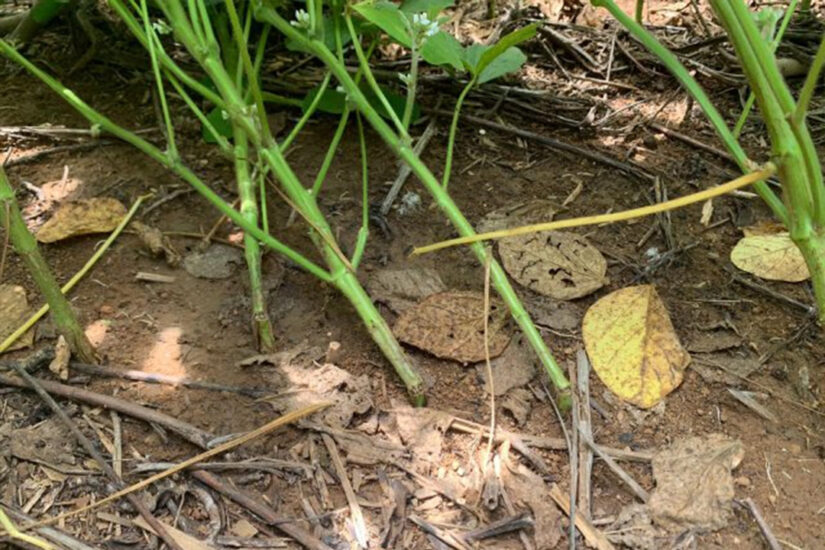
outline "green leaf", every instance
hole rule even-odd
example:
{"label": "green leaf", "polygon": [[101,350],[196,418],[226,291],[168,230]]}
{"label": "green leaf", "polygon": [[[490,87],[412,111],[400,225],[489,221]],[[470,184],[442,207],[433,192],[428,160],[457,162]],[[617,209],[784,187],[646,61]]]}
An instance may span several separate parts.
{"label": "green leaf", "polygon": [[[333,114],[342,114],[346,106],[346,93],[327,88],[316,107],[317,111]],[[406,97],[393,92],[386,88],[380,87],[392,109],[399,118],[403,116],[403,112],[405,107]],[[368,102],[382,118],[389,118],[389,114],[383,105],[367,86],[363,85],[365,89],[362,90]],[[308,92],[301,103],[301,108],[305,113],[320,90],[320,86]],[[420,117],[420,106],[416,103],[413,108],[412,122]]]}
{"label": "green leaf", "polygon": [[412,41],[406,17],[398,8],[395,4],[382,0],[375,2],[367,1],[354,5],[353,8],[363,17],[370,22],[376,25],[398,43],[406,47],[411,47]]}
{"label": "green leaf", "polygon": [[[215,107],[206,115],[207,120],[211,123],[219,135],[227,138],[232,136],[232,126],[229,120],[225,118],[222,109]],[[202,125],[202,138],[206,143],[215,144],[218,142],[217,136],[207,127]]]}
{"label": "green leaf", "polygon": [[527,59],[526,55],[518,47],[511,47],[502,54],[497,57],[482,70],[477,79],[480,84],[493,80],[508,73],[516,71],[522,66]]}
{"label": "green leaf", "polygon": [[509,51],[513,47],[535,36],[537,27],[534,23],[506,35],[498,40],[497,42],[484,52],[475,67],[475,74],[481,74],[487,66],[491,64],[495,59]]}
{"label": "green leaf", "polygon": [[431,20],[433,20],[437,14],[454,4],[453,0],[405,0],[400,7],[401,11],[408,14],[419,13],[426,13]]}
{"label": "green leaf", "polygon": [[457,39],[447,32],[440,31],[427,39],[421,50],[421,54],[425,61],[433,65],[448,65],[459,71],[464,69],[462,58],[463,50],[461,45]]}
{"label": "green leaf", "polygon": [[[343,113],[346,103],[346,94],[338,91],[327,88],[321,98],[316,108],[319,111],[331,114],[339,114]],[[302,112],[306,112],[309,107],[320,90],[320,86],[314,89],[309,91],[301,103]]]}
{"label": "green leaf", "polygon": [[480,61],[481,57],[491,46],[476,44],[466,47],[463,52],[462,59],[467,70],[474,74],[478,73],[476,68]]}

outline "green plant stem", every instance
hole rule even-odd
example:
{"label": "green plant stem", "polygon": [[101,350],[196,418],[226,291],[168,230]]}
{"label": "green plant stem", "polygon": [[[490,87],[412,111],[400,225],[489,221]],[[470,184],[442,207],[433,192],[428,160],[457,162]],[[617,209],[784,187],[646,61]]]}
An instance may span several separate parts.
{"label": "green plant stem", "polygon": [[312,195],[317,197],[319,194],[335,156],[347,125],[349,116],[351,111],[348,105],[346,106],[340,117],[337,127],[315,179],[311,191]]}
{"label": "green plant stem", "polygon": [[[345,13],[344,18],[347,28],[352,37],[352,44],[359,62],[359,68],[362,70],[367,82],[375,95],[379,100],[396,127],[403,140],[409,143],[410,139],[405,127],[399,119],[377,82],[371,70],[368,59],[365,55],[361,46],[359,36],[356,32],[350,16]],[[301,39],[307,39],[302,36]]]}
{"label": "green plant stem", "polygon": [[[791,0],[786,10],[779,28],[771,44],[771,51],[775,52],[779,45],[789,24],[797,4],[798,0]],[[734,136],[738,139],[746,121],[755,102],[756,97],[751,89],[742,112],[733,130]]]}
{"label": "green plant stem", "polygon": [[232,147],[226,137],[222,135],[218,131],[191,97],[181,85],[174,76],[167,72],[166,77],[184,102],[190,110],[204,127],[208,130],[215,139],[218,147],[223,154],[231,155],[232,151]]}
{"label": "green plant stem", "polygon": [[[261,253],[258,241],[252,235],[244,233],[244,251],[250,283],[250,295],[252,310],[252,321],[253,333],[258,349],[263,352],[269,352],[275,350],[275,340],[270,319],[267,312],[267,305],[263,287],[261,269]],[[239,192],[241,213],[249,224],[257,227],[259,222],[259,216],[255,185],[249,173],[249,152],[247,136],[234,124],[233,133],[235,148],[234,158],[236,179]]]}
{"label": "green plant stem", "polygon": [[141,0],[141,14],[144,24],[144,28],[147,38],[148,51],[150,55],[152,69],[157,89],[158,98],[160,105],[165,127],[167,143],[167,153],[171,158],[175,159],[179,158],[175,137],[175,132],[167,102],[167,98],[165,93],[157,56],[155,50],[157,42],[157,38],[152,26],[149,16],[147,0]]}
{"label": "green plant stem", "polygon": [[[411,147],[399,137],[371,106],[346,69],[326,47],[322,42],[309,39],[295,30],[270,5],[258,6],[256,17],[275,26],[279,31],[312,51],[333,73],[366,119],[388,145],[412,170],[435,199],[438,206],[447,216],[461,235],[473,235],[475,231],[435,177],[416,155]],[[496,288],[510,309],[511,313],[540,359],[550,379],[558,391],[561,406],[570,408],[570,385],[517,296],[499,263],[491,259],[491,277]],[[484,266],[489,256],[480,242],[470,248]]]}
{"label": "green plant stem", "polygon": [[821,231],[810,235],[806,238],[793,239],[805,260],[809,270],[810,274],[817,306],[818,321],[821,326],[825,327],[825,233]]}
{"label": "green plant stem", "polygon": [[[662,61],[668,69],[702,108],[722,142],[738,164],[743,173],[752,172],[752,163],[728,127],[724,119],[701,87],[677,58],[650,33],[621,10],[613,0],[590,0],[594,6],[604,7],[648,49]],[[776,217],[785,224],[789,224],[789,218],[787,210],[781,200],[768,186],[765,182],[758,182],[754,184],[754,189],[768,205]]]}
{"label": "green plant stem", "polygon": [[70,3],[69,0],[37,0],[33,6],[29,9],[25,16],[8,36],[7,40],[16,45],[23,45],[28,43],[66,7]]}
{"label": "green plant stem", "polygon": [[414,109],[417,85],[419,58],[419,50],[417,46],[417,40],[413,37],[411,49],[411,66],[407,88],[407,95],[402,120],[402,125],[406,133],[409,131],[412,115]]}
{"label": "green plant stem", "polygon": [[9,183],[4,169],[0,165],[0,223],[8,229],[10,240],[16,252],[20,256],[49,306],[55,326],[60,334],[64,337],[71,350],[82,362],[97,363],[98,359],[94,348],[86,336],[69,302],[62,293],[58,284],[48,265],[40,252],[35,239],[27,229],[14,196],[14,191]]}
{"label": "green plant stem", "polygon": [[643,25],[644,5],[644,0],[636,0],[635,7],[635,20],[638,24]]}
{"label": "green plant stem", "polygon": [[446,192],[450,180],[455,140],[460,113],[464,101],[468,93],[475,85],[478,78],[474,75],[463,89],[458,98],[455,106],[449,132],[444,171],[442,178],[442,187]]}
{"label": "green plant stem", "polygon": [[262,91],[262,97],[265,103],[272,103],[292,107],[302,107],[302,101],[296,98],[292,98],[284,96],[270,92]]}
{"label": "green plant stem", "polygon": [[350,263],[356,271],[364,253],[369,234],[369,205],[368,182],[369,182],[367,149],[364,131],[360,113],[356,113],[356,118],[359,138],[361,162],[362,182],[362,223],[359,229],[353,254]]}
{"label": "green plant stem", "polygon": [[825,35],[821,41],[805,81],[799,95],[796,107],[791,118],[795,124],[803,124],[812,97],[820,76],[825,60]]}
{"label": "green plant stem", "polygon": [[189,169],[179,161],[174,161],[168,157],[159,149],[139,136],[119,126],[84,102],[76,94],[30,62],[5,41],[0,40],[0,53],[21,66],[42,81],[66,101],[85,118],[118,138],[142,151],[154,160],[172,171],[188,183],[234,223],[266,245],[294,262],[323,281],[332,282],[331,274],[313,262],[257,227],[249,225],[240,213],[224,201]]}
{"label": "green plant stem", "polygon": [[319,87],[316,95],[302,116],[288,135],[283,141],[279,147],[284,151],[286,151],[316,110],[329,84],[331,77],[331,73],[327,72]]}

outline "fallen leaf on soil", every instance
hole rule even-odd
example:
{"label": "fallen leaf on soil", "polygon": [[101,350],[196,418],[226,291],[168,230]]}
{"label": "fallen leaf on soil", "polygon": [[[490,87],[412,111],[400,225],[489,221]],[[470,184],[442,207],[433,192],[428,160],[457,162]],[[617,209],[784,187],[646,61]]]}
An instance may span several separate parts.
{"label": "fallen leaf on soil", "polygon": [[[0,326],[0,341],[4,340],[16,330],[27,320],[31,313],[27,300],[24,287],[8,284],[0,284]],[[5,351],[11,351],[32,346],[34,339],[34,330],[30,329]]]}
{"label": "fallen leaf on soil", "polygon": [[125,216],[127,212],[122,203],[112,198],[91,198],[67,202],[60,206],[48,221],[41,226],[36,235],[38,242],[49,243],[75,236],[88,234],[109,232],[115,229]]}
{"label": "fallen leaf on soil", "polygon": [[234,523],[230,528],[230,532],[239,537],[245,538],[249,538],[253,537],[258,534],[258,529],[253,526],[250,522],[244,519],[240,519],[240,520]]}
{"label": "fallen leaf on soil", "polygon": [[523,225],[552,221],[556,211],[556,205],[551,201],[539,199],[520,203],[499,208],[488,213],[476,224],[476,232],[482,233],[511,228]]}
{"label": "fallen leaf on soil", "polygon": [[224,279],[229,277],[234,273],[235,267],[243,262],[242,253],[238,249],[224,245],[214,244],[204,252],[195,252],[191,253],[184,258],[183,264],[186,271],[191,275],[199,278],[210,279]]}
{"label": "fallen leaf on soil", "polygon": [[700,222],[703,226],[707,227],[709,225],[713,215],[714,210],[713,199],[709,199],[703,204],[702,208]]}
{"label": "fallen leaf on soil", "polygon": [[625,401],[646,409],[654,406],[681,383],[684,371],[690,360],[688,353],[682,348],[663,303],[652,285],[641,285],[621,289],[602,298],[589,308],[583,320],[582,333],[586,349],[594,369],[601,380],[609,389]]}
{"label": "fallen leaf on soil", "polygon": [[372,274],[367,284],[367,289],[373,300],[383,303],[397,313],[401,313],[413,306],[418,302],[430,295],[447,291],[446,287],[436,270],[428,268],[410,268],[399,270],[381,270]]}
{"label": "fallen leaf on soil", "polygon": [[[434,409],[425,408],[397,407],[392,410],[394,417],[394,430],[400,436],[401,441],[412,454],[414,462],[426,466],[440,463],[444,435],[451,422],[451,417],[445,413]],[[388,422],[383,422],[388,426]]]}
{"label": "fallen leaf on soil", "polygon": [[704,530],[715,530],[725,526],[731,513],[731,502],[734,496],[734,489],[731,471],[738,466],[745,454],[741,441],[732,439],[722,434],[710,434],[706,436],[686,438],[657,453],[652,460],[652,465],[656,486],[648,503],[654,522],[673,533],[689,529]]}
{"label": "fallen leaf on soil", "polygon": [[499,244],[499,252],[504,266],[513,278],[522,285],[536,292],[560,300],[571,300],[591,293],[605,285],[609,281],[606,277],[607,263],[601,252],[592,245],[585,238],[573,233],[553,231],[522,235],[501,240]]}
{"label": "fallen leaf on soil", "polygon": [[[477,292],[461,291],[454,291],[431,295],[419,304],[401,314],[393,328],[396,337],[401,341],[427,351],[440,358],[451,359],[464,363],[481,361],[485,359],[483,322],[484,312],[483,295]],[[489,338],[490,358],[499,356],[507,346],[510,336],[505,327],[507,313],[496,300],[490,303]]]}
{"label": "fallen leaf on soil", "polygon": [[56,375],[62,380],[68,380],[69,371],[68,367],[71,356],[71,350],[65,338],[61,335],[59,337],[55,346],[55,355],[49,366],[49,370]]}
{"label": "fallen leaf on soil", "polygon": [[801,253],[796,245],[791,240],[788,232],[783,232],[769,235],[758,235],[745,237],[738,242],[731,252],[730,258],[735,267],[764,279],[791,282],[799,282],[807,280],[810,276],[809,270]]}
{"label": "fallen leaf on soil", "polygon": [[174,247],[168,237],[164,236],[162,232],[158,229],[138,222],[132,222],[131,226],[136,233],[143,246],[156,256],[164,255],[167,265],[174,267],[180,264],[181,256]]}
{"label": "fallen leaf on soil", "polygon": [[[521,338],[514,338],[501,355],[491,361],[494,391],[496,396],[504,395],[512,388],[528,384],[535,374],[535,366],[532,358],[532,354]],[[479,362],[476,367],[479,375],[483,381],[484,392],[489,393],[488,370],[485,362]]]}

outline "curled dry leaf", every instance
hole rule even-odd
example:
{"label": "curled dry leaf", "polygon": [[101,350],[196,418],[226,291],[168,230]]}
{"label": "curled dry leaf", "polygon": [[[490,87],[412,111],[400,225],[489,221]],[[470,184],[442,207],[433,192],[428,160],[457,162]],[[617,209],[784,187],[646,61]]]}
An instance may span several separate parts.
{"label": "curled dry leaf", "polygon": [[[9,336],[25,322],[31,313],[29,307],[26,296],[25,289],[20,286],[8,284],[0,284],[0,343]],[[9,351],[28,347],[32,345],[34,341],[34,330],[29,330],[6,350]]]}
{"label": "curled dry leaf", "polygon": [[122,203],[112,198],[92,198],[67,202],[59,207],[52,217],[41,226],[36,235],[38,242],[49,243],[80,235],[109,232],[115,229],[125,216],[127,212]]}
{"label": "curled dry leaf", "polygon": [[575,234],[566,232],[554,231],[522,235],[502,240],[499,245],[499,252],[505,268],[518,283],[534,291],[558,300],[569,300],[581,297],[591,293],[605,285],[608,281],[606,276],[607,264],[601,252],[592,245],[585,238]]}
{"label": "curled dry leaf", "polygon": [[807,280],[810,276],[809,270],[800,251],[790,238],[789,233],[783,232],[772,234],[762,234],[745,237],[738,242],[731,252],[730,258],[735,267],[764,279],[791,282],[799,282]]}
{"label": "curled dry leaf", "polygon": [[[477,292],[461,291],[433,294],[415,306],[405,311],[398,319],[393,329],[397,338],[403,342],[429,352],[439,357],[466,363],[481,361],[485,359],[483,320],[484,312],[483,295]],[[491,301],[489,327],[489,348],[491,358],[501,354],[507,346],[511,335],[505,330],[506,316],[505,309],[496,301]]]}
{"label": "curled dry leaf", "polygon": [[681,383],[684,371],[690,360],[688,353],[682,348],[663,303],[652,285],[642,285],[621,289],[602,298],[590,307],[583,320],[582,333],[586,349],[595,371],[604,384],[614,393],[627,402],[646,409],[654,406]]}

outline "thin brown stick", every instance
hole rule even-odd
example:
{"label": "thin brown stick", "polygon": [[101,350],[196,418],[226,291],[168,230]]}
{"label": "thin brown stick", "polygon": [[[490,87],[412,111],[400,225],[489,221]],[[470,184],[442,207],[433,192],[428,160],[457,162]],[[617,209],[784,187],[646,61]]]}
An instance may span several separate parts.
{"label": "thin brown stick", "polygon": [[348,503],[355,537],[357,542],[361,548],[367,548],[368,546],[366,526],[361,508],[357,501],[357,497],[350,481],[342,459],[335,443],[330,435],[323,433],[321,436],[336,472]]}
{"label": "thin brown stick", "polygon": [[[72,400],[79,401],[113,410],[148,422],[158,424],[176,433],[186,440],[201,448],[205,449],[210,441],[214,439],[214,435],[189,424],[160,412],[113,397],[59,383],[35,378],[38,384],[42,386],[48,393]],[[29,385],[23,380],[17,377],[0,374],[0,384],[26,389],[30,389]]]}
{"label": "thin brown stick", "polygon": [[752,498],[748,496],[743,502],[749,509],[765,538],[768,545],[771,550],[782,550],[782,547],[778,541],[761,513],[760,509]]}
{"label": "thin brown stick", "polygon": [[[124,487],[124,483],[121,477],[117,474],[89,440],[80,430],[63,409],[28,372],[19,365],[14,366],[16,371],[58,417],[69,430],[84,449],[98,464],[107,477],[118,487]],[[133,493],[125,494],[130,503],[153,529],[161,539],[174,550],[183,550],[177,542],[166,529],[162,523],[158,521],[146,506],[143,500]]]}
{"label": "thin brown stick", "polygon": [[650,496],[648,492],[643,488],[622,468],[609,456],[606,454],[591,440],[582,436],[582,438],[605,463],[632,491],[642,502],[648,502]]}
{"label": "thin brown stick", "polygon": [[[585,518],[582,514],[577,513],[571,519],[582,534],[590,546],[599,550],[615,550],[615,548],[601,531],[595,528],[590,521]],[[570,503],[566,495],[554,484],[550,491],[550,496],[568,517],[570,516]]]}
{"label": "thin brown stick", "polygon": [[195,464],[243,444],[285,425],[324,408],[331,404],[327,402],[319,402],[288,413],[254,430],[184,461],[169,469],[159,473],[94,503],[35,524],[26,526],[26,529],[39,526],[52,524],[72,516],[92,510],[141,489],[169,476],[186,469]]}
{"label": "thin brown stick", "polygon": [[270,525],[275,527],[289,536],[309,550],[331,550],[333,549],[305,530],[286,521],[277,515],[269,506],[226,483],[219,477],[209,472],[202,470],[193,470],[192,474],[196,479],[240,505],[246,508]]}

